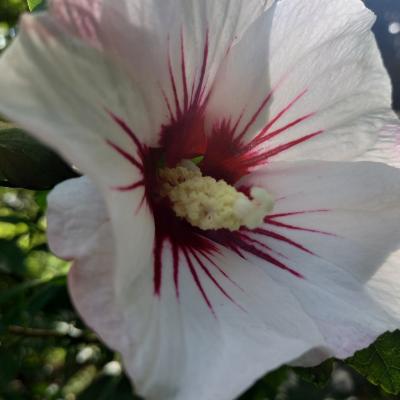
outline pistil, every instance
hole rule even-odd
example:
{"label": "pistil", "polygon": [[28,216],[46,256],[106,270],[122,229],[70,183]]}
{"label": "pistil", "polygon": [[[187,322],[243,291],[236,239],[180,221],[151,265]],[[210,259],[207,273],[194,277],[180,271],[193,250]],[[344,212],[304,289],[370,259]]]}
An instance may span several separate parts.
{"label": "pistil", "polygon": [[161,197],[168,198],[174,211],[177,216],[186,220],[192,225],[203,230],[211,230],[226,229],[230,231],[236,231],[243,227],[254,229],[262,225],[265,217],[272,211],[274,204],[272,196],[264,189],[256,187],[250,189],[250,198],[223,180],[216,180],[209,176],[203,176],[200,169],[191,161],[185,160],[174,168],[163,168],[159,170],[160,188],[159,193]]}

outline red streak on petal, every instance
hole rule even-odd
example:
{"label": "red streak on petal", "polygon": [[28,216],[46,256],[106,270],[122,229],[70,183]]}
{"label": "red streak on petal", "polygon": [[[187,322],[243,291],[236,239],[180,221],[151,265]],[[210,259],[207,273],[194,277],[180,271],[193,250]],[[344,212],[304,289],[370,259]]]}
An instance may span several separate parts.
{"label": "red streak on petal", "polygon": [[193,104],[198,105],[200,104],[200,96],[203,88],[208,60],[209,50],[209,35],[207,31],[206,35],[204,48],[203,53],[203,61],[200,74],[200,78],[197,87],[196,93],[193,100]]}
{"label": "red streak on petal", "polygon": [[291,268],[270,255],[258,249],[253,245],[251,245],[243,243],[241,246],[244,250],[251,254],[252,254],[266,261],[279,268],[280,269],[284,270],[295,276],[299,278],[304,279],[304,277],[299,273],[292,268]]}
{"label": "red streak on petal", "polygon": [[168,167],[173,167],[183,159],[190,159],[203,154],[207,146],[207,137],[204,130],[204,116],[196,111],[196,110],[186,112],[183,117],[179,119],[167,126],[164,126],[161,135],[161,145],[165,150],[165,160]]}
{"label": "red streak on petal", "polygon": [[251,167],[259,165],[266,162],[268,159],[273,157],[294,147],[307,141],[323,133],[323,130],[318,130],[320,131],[315,132],[286,143],[278,146],[272,149],[252,157],[244,161],[244,166]]}
{"label": "red streak on petal", "polygon": [[[164,208],[160,206],[153,207],[153,211],[155,220],[155,240],[153,252],[154,260],[153,282],[154,286],[154,295],[159,297],[161,295],[162,281],[167,278],[162,275],[165,260],[172,258],[172,270],[171,279],[173,279],[177,300],[180,301],[180,272],[183,265],[188,269],[203,297],[210,310],[212,306],[198,273],[200,267],[212,284],[229,300],[236,305],[241,308],[233,299],[231,295],[223,288],[220,279],[226,279],[238,288],[242,290],[218,265],[213,256],[218,253],[218,247],[206,236],[200,230],[193,227],[183,220],[176,217],[174,213],[168,208]],[[213,267],[220,274],[218,278],[209,270]],[[166,257],[163,253],[170,250],[172,257]],[[170,247],[163,246],[166,242],[170,243]],[[182,258],[187,262],[182,264]]]}
{"label": "red streak on petal", "polygon": [[206,260],[210,262],[210,264],[214,266],[221,274],[235,286],[239,289],[243,291],[243,290],[227,273],[221,268],[218,265],[205,251],[199,251],[199,252]]}
{"label": "red streak on petal", "polygon": [[146,199],[146,191],[145,191],[139,204],[135,211],[135,215],[137,215],[145,203]]}
{"label": "red streak on petal", "polygon": [[171,84],[175,103],[175,107],[177,119],[180,119],[182,116],[182,111],[180,105],[176,83],[175,78],[173,71],[171,58],[170,53],[170,51],[168,51],[168,68],[170,79]]}
{"label": "red streak on petal", "polygon": [[200,267],[212,282],[227,299],[236,304],[236,303],[220,284],[211,273],[204,263],[196,253],[195,251],[191,250],[190,252],[197,262]]}
{"label": "red streak on petal", "polygon": [[319,234],[330,236],[337,236],[337,235],[319,230],[301,227],[290,224],[284,223],[276,220],[276,218],[283,218],[293,216],[308,214],[319,213],[324,213],[332,211],[328,209],[317,209],[315,210],[306,210],[290,212],[285,213],[273,214],[267,216],[264,221],[267,224],[282,228],[293,230]]}
{"label": "red streak on petal", "polygon": [[[249,241],[253,244],[256,244],[273,253],[283,258],[288,259],[288,257],[281,253],[273,249],[267,245],[267,244],[255,239],[255,238],[249,236],[243,235],[245,234],[240,234],[241,239],[246,240],[244,241]],[[248,232],[251,233],[251,231]]]}
{"label": "red streak on petal", "polygon": [[259,249],[253,244],[249,244],[242,242],[241,244],[240,242],[240,247],[247,252],[256,256],[271,264],[280,269],[284,270],[297,277],[303,279],[304,277],[299,273],[292,268],[286,265],[282,262],[281,262],[269,254]]}
{"label": "red streak on petal", "polygon": [[164,90],[160,87],[160,88],[162,95],[167,107],[171,121],[172,122],[174,123],[175,121],[175,117],[173,112],[172,109],[171,105],[167,96]]}
{"label": "red streak on petal", "polygon": [[242,177],[248,173],[247,167],[242,165],[243,160],[247,158],[246,154],[242,155],[242,147],[234,138],[234,132],[228,120],[223,120],[213,127],[212,133],[208,139],[207,146],[201,166],[203,174],[211,176],[217,179],[222,179],[231,184],[233,184]]}
{"label": "red streak on petal", "polygon": [[175,243],[172,244],[173,265],[173,269],[174,281],[176,293],[177,298],[179,299],[180,295],[179,284],[179,259],[180,261],[179,249],[178,245]]}
{"label": "red streak on petal", "polygon": [[186,248],[184,248],[183,251],[190,271],[195,283],[208,307],[215,317],[215,312],[211,303],[205,291],[199,278],[195,268]]}
{"label": "red streak on petal", "polygon": [[146,180],[144,163],[149,153],[147,147],[142,144],[134,133],[127,124],[126,122],[109,111],[107,112],[112,118],[122,129],[129,137],[133,142],[136,148],[135,149],[140,159],[140,162],[132,155],[110,140],[106,140],[106,143],[125,159],[136,167],[142,175],[142,179],[128,185],[122,185],[111,188],[112,190],[116,190],[122,192],[127,192],[135,190],[140,187],[144,187],[144,193],[140,202],[135,212],[136,215],[145,203],[148,187]]}
{"label": "red streak on petal", "polygon": [[239,118],[237,118],[237,120],[235,124],[232,128],[232,133],[234,134],[236,132],[239,125],[243,118],[245,111],[245,109],[243,109],[243,110],[239,116]]}
{"label": "red streak on petal", "polygon": [[184,112],[187,112],[189,103],[189,96],[188,89],[187,76],[186,67],[185,54],[185,50],[184,39],[183,30],[181,30],[181,70],[183,87],[184,97]]}
{"label": "red streak on petal", "polygon": [[300,215],[314,213],[321,213],[328,212],[331,210],[327,209],[319,209],[315,210],[307,210],[291,212],[276,214],[271,214],[266,217],[266,222],[272,219],[278,218],[285,217]]}
{"label": "red streak on petal", "polygon": [[126,186],[118,186],[114,188],[113,189],[117,191],[125,192],[132,191],[140,187],[145,186],[145,182],[144,180],[140,180],[140,181],[134,183]]}
{"label": "red streak on petal", "polygon": [[[299,273],[292,268],[275,258],[265,251],[259,249],[254,245],[258,243],[255,239],[248,237],[243,237],[243,233],[240,231],[231,232],[223,230],[221,230],[214,232],[208,232],[206,236],[225,247],[233,250],[238,249],[258,257],[263,260],[271,264],[280,269],[284,270],[297,277],[303,279],[304,277]],[[242,257],[245,259],[247,257]]]}
{"label": "red streak on petal", "polygon": [[320,130],[302,137],[279,146],[263,154],[264,157],[269,158],[277,155],[292,148],[313,138],[323,133],[324,131],[325,130]]}
{"label": "red streak on petal", "polygon": [[108,113],[112,118],[121,128],[128,136],[134,143],[138,152],[139,156],[142,157],[145,155],[145,148],[141,142],[133,131],[124,120],[109,111],[107,111]]}
{"label": "red streak on petal", "polygon": [[241,133],[237,136],[236,140],[241,141],[244,137],[245,135],[251,127],[256,121],[259,116],[271,99],[273,95],[274,91],[272,90],[265,98],[260,106],[256,112],[248,123],[244,128]]}
{"label": "red streak on petal", "polygon": [[132,164],[142,172],[143,170],[143,165],[136,160],[136,158],[126,151],[111,141],[112,140],[107,139],[106,142],[109,146],[113,148],[115,151]]}
{"label": "red streak on petal", "polygon": [[263,143],[279,135],[296,126],[315,115],[314,113],[310,113],[291,122],[285,126],[274,131],[266,135],[257,138],[250,142],[247,146],[251,148],[258,146]]}
{"label": "red streak on petal", "polygon": [[319,230],[306,228],[288,224],[273,220],[267,220],[269,221],[265,221],[270,225],[272,225],[277,227],[284,228],[292,230],[307,232],[312,233],[320,234],[328,236],[335,236],[337,235],[327,232],[321,231]]}
{"label": "red streak on petal", "polygon": [[305,89],[305,90],[295,97],[295,99],[293,100],[282,110],[273,118],[271,120],[257,136],[256,138],[258,138],[262,136],[267,132],[268,132],[270,128],[286,114],[303,96],[307,93],[308,89]]}
{"label": "red streak on petal", "polygon": [[245,108],[238,118],[232,124],[232,120],[225,118],[215,124],[211,133],[208,138],[208,142],[207,147],[201,167],[204,174],[212,176],[216,179],[223,179],[229,183],[234,184],[243,177],[247,175],[255,168],[267,163],[269,159],[277,155],[311,139],[323,133],[323,129],[318,131],[266,150],[264,149],[258,149],[260,145],[285,132],[290,132],[290,129],[311,118],[316,113],[310,113],[296,119],[282,127],[270,132],[270,128],[294,107],[303,96],[307,93],[308,89],[304,90],[300,93],[274,117],[268,123],[255,138],[245,145],[242,140],[251,127],[255,122],[269,102],[283,80],[283,78],[275,87],[264,99],[261,104],[243,130],[236,136],[236,131],[243,117]]}
{"label": "red streak on petal", "polygon": [[[183,159],[190,159],[204,154],[207,146],[207,136],[205,132],[204,123],[205,117],[204,112],[210,93],[206,94],[206,87],[205,82],[209,48],[208,33],[206,37],[203,52],[203,59],[200,74],[196,74],[193,82],[191,98],[189,104],[189,98],[183,32],[181,32],[181,66],[183,97],[183,113],[180,103],[178,90],[170,56],[168,56],[168,68],[176,109],[174,114],[169,100],[164,91],[162,91],[170,116],[170,122],[162,127],[159,145],[164,151],[165,159],[167,166],[174,167],[177,163]],[[196,76],[198,76],[198,80],[196,84]]]}
{"label": "red streak on petal", "polygon": [[153,279],[154,287],[154,291],[156,296],[160,296],[161,294],[162,272],[162,258],[164,238],[158,237],[156,234],[155,244],[153,252],[154,260],[154,275]]}
{"label": "red streak on petal", "polygon": [[191,88],[190,100],[189,104],[194,104],[194,97],[196,85],[197,76],[197,72],[195,72],[195,73]]}
{"label": "red streak on petal", "polygon": [[264,229],[259,228],[252,231],[255,233],[263,236],[268,237],[281,241],[299,249],[311,255],[315,255],[315,254],[300,244],[282,235],[275,232],[266,230]]}

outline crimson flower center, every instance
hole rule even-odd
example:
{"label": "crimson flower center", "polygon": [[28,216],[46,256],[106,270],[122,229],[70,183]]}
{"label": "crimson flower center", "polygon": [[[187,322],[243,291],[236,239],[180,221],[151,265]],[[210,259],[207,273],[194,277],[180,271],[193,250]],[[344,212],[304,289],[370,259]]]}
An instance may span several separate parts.
{"label": "crimson flower center", "polygon": [[157,175],[158,193],[161,199],[166,199],[177,217],[184,219],[192,225],[203,230],[211,230],[226,229],[232,231],[239,230],[242,226],[252,229],[262,226],[265,216],[272,211],[273,205],[272,197],[263,188],[250,188],[251,198],[223,180],[217,180],[210,176],[203,176],[200,168],[192,160],[183,160],[174,168],[160,168]]}

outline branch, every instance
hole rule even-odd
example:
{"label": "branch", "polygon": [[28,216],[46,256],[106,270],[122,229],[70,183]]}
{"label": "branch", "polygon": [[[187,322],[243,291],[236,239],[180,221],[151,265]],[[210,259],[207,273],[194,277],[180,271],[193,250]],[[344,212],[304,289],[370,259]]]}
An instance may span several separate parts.
{"label": "branch", "polygon": [[66,335],[57,331],[41,329],[27,328],[19,326],[9,326],[8,328],[8,332],[15,335],[30,337],[65,337]]}
{"label": "branch", "polygon": [[93,335],[84,335],[76,337],[72,336],[67,333],[63,333],[55,330],[51,330],[34,328],[30,328],[12,325],[8,327],[8,331],[10,334],[20,336],[32,338],[53,338],[68,339],[73,341],[84,342],[98,342],[97,338]]}

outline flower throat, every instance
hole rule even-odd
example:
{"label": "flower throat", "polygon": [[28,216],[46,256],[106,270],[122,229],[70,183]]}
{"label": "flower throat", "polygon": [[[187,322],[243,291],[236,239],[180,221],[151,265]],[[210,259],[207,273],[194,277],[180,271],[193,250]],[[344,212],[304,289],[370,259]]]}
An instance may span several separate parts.
{"label": "flower throat", "polygon": [[231,231],[236,231],[243,227],[254,229],[262,225],[265,217],[272,211],[274,204],[272,197],[266,190],[256,187],[250,189],[250,198],[223,180],[217,180],[209,176],[203,176],[201,170],[193,161],[183,160],[174,168],[163,167],[158,170],[159,188],[159,196],[163,199],[168,199],[171,207],[177,216],[184,219],[193,226],[205,230],[212,230],[225,229]]}

